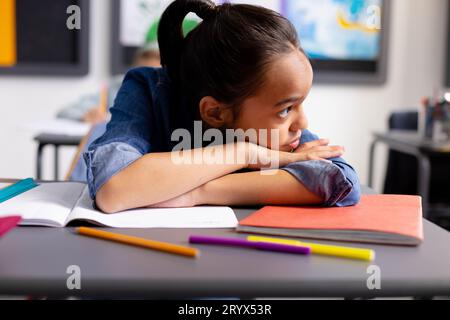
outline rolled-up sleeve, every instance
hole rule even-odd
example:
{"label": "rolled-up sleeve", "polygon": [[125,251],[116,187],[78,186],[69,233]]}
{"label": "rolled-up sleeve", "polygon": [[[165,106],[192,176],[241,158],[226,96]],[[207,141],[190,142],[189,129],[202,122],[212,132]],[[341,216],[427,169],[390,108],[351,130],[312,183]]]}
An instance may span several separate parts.
{"label": "rolled-up sleeve", "polygon": [[[310,191],[324,199],[324,206],[351,206],[358,203],[361,195],[361,186],[357,175],[354,169],[342,158],[331,158],[332,163],[328,163],[324,161],[308,161],[292,163],[280,169],[287,171],[292,175]],[[301,144],[305,143],[319,138],[308,131],[303,133]]]}
{"label": "rolled-up sleeve", "polygon": [[152,98],[151,91],[148,87],[148,80],[145,73],[139,68],[128,72],[111,109],[112,118],[108,124],[105,133],[91,144],[88,149],[83,155],[87,168],[87,181],[91,198],[94,199],[99,189],[114,176],[140,158],[151,151],[151,147],[150,138],[152,126]]}
{"label": "rolled-up sleeve", "polygon": [[87,152],[83,155],[87,168],[87,181],[91,198],[94,199],[97,192],[109,179],[124,169],[143,156],[137,149],[126,143],[117,142],[101,146]]}

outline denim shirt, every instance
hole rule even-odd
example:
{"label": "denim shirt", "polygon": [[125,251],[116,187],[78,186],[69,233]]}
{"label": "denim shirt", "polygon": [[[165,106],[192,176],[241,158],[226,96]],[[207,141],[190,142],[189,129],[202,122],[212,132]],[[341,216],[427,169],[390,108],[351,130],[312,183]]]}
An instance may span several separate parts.
{"label": "denim shirt", "polygon": [[[103,136],[94,141],[83,155],[87,168],[87,180],[91,198],[94,199],[99,189],[112,177],[146,154],[156,152],[171,152],[173,148],[178,142],[171,142],[171,132],[179,127],[180,122],[175,123],[171,107],[174,103],[171,88],[171,83],[164,68],[152,68],[144,67],[130,70],[126,75],[114,103],[114,106],[110,109],[112,117]],[[288,172],[309,190],[324,199],[324,206],[350,206],[358,203],[361,191],[357,175],[354,169],[341,158],[334,158],[330,164],[324,161],[308,161],[292,163],[280,169]],[[177,118],[186,122],[184,127],[192,133],[192,117],[184,108],[180,107],[176,110]],[[318,137],[305,129],[301,137],[301,144],[318,139]]]}

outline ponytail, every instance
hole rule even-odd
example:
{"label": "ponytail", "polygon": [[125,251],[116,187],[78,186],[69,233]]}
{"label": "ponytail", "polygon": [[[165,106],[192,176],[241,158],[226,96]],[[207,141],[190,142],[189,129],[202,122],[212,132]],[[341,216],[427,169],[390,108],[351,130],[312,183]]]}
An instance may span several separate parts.
{"label": "ponytail", "polygon": [[[239,113],[239,109],[245,99],[255,93],[263,85],[268,66],[281,55],[301,49],[297,33],[291,22],[276,12],[263,7],[250,5],[225,3],[217,6],[210,0],[176,0],[171,3],[163,14],[160,21],[158,35],[162,66],[167,70],[176,98],[183,101],[177,105],[173,104],[175,119],[179,112],[199,119],[199,103],[204,96],[211,96],[221,103],[231,107],[236,117]],[[181,26],[186,16],[191,11],[204,20],[184,38]]]}
{"label": "ponytail", "polygon": [[183,22],[188,13],[194,12],[199,17],[204,20],[208,19],[215,15],[216,9],[215,3],[209,0],[174,0],[168,7],[163,14],[160,21],[158,31],[158,38],[161,60],[161,65],[166,68],[171,79],[176,83],[178,82],[183,45],[184,41],[183,30]]}

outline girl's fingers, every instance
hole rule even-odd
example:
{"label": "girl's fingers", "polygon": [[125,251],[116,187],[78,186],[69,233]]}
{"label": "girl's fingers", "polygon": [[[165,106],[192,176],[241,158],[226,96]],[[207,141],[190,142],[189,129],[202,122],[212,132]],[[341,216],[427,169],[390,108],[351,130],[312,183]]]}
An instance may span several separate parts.
{"label": "girl's fingers", "polygon": [[316,154],[324,152],[330,152],[335,153],[335,152],[339,153],[344,153],[345,149],[341,146],[317,146],[315,147],[314,147],[309,150],[304,151],[304,152],[309,153]]}
{"label": "girl's fingers", "polygon": [[322,151],[315,153],[316,158],[317,157],[326,159],[338,157],[342,156],[344,153],[342,149],[340,150],[328,150]]}
{"label": "girl's fingers", "polygon": [[299,148],[297,149],[299,152],[318,146],[327,146],[329,143],[329,139],[320,139],[318,140],[317,140],[305,143],[299,146]]}
{"label": "girl's fingers", "polygon": [[344,150],[342,147],[338,146],[317,146],[310,150],[304,151],[298,155],[302,157],[302,161],[319,160],[339,157],[343,155],[344,154]]}

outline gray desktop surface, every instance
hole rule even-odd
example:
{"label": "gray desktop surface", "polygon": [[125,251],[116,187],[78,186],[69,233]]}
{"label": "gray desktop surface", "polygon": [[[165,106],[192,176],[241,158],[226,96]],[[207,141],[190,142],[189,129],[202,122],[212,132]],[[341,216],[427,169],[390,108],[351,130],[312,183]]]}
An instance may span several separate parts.
{"label": "gray desktop surface", "polygon": [[[360,297],[415,296],[419,297],[450,296],[450,233],[424,220],[425,241],[418,247],[407,247],[355,244],[319,241],[325,243],[371,248],[376,251],[376,259],[373,263],[320,256],[303,256],[238,248],[197,245],[201,250],[201,256],[195,259],[172,255],[81,236],[74,233],[74,228],[18,227],[0,240],[0,295],[25,295],[58,297],[73,296],[111,298],[176,298],[219,297]],[[217,229],[116,229],[112,231],[163,241],[188,245],[188,237],[192,234],[218,236],[245,237],[245,234],[236,234],[233,230]],[[67,283],[69,276],[67,269],[71,265],[79,266],[81,274],[81,290],[68,290]],[[380,267],[381,290],[370,290],[366,284],[374,269],[370,266]],[[255,209],[234,209],[239,220],[255,211]]]}

